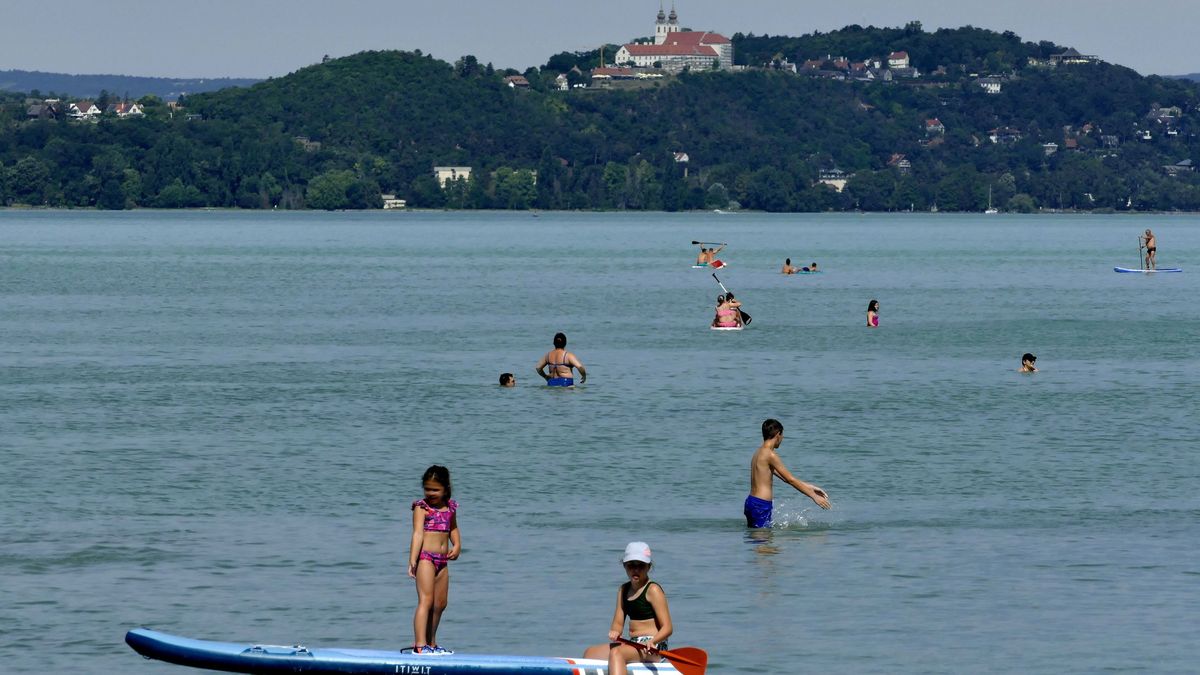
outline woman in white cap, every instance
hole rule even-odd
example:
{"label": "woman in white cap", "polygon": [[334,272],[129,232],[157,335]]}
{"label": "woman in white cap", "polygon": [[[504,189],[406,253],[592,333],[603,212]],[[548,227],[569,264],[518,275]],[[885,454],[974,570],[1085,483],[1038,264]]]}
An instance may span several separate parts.
{"label": "woman in white cap", "polygon": [[[659,656],[647,649],[667,650],[667,640],[673,629],[666,596],[659,584],[648,579],[652,564],[651,550],[646,542],[631,542],[626,547],[622,562],[629,581],[620,586],[614,615],[608,636],[609,644],[594,645],[585,650],[585,658],[608,659],[608,675],[626,675],[628,662],[656,662],[661,660]],[[617,641],[621,636],[628,616],[630,639],[642,646],[636,647]]]}

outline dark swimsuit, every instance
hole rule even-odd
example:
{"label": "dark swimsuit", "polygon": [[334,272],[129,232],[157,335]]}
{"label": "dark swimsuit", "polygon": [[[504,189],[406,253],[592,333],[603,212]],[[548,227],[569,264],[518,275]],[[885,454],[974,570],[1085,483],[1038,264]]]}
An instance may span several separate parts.
{"label": "dark swimsuit", "polygon": [[[574,385],[573,377],[552,377],[547,379],[547,386],[558,387],[570,387]],[[557,373],[556,369],[560,367],[567,368],[570,373],[572,367],[567,363],[550,363],[548,358],[546,365],[552,373]],[[563,360],[567,362],[567,351],[563,348]]]}
{"label": "dark swimsuit", "polygon": [[[657,620],[656,614],[653,607],[646,597],[650,585],[658,585],[657,582],[649,581],[638,595],[632,600],[627,597],[632,587],[630,581],[621,586],[621,605],[623,613],[632,621]],[[648,643],[653,636],[639,636],[632,639],[637,642]],[[656,646],[660,650],[668,649],[667,642],[663,641]]]}

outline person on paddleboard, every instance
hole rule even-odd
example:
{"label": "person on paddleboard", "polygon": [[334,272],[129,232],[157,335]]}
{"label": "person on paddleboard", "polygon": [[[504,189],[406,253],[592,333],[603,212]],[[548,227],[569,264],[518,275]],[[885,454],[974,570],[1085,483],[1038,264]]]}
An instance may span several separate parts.
{"label": "person on paddleboard", "polygon": [[458,503],[451,498],[451,486],[449,470],[444,466],[432,465],[422,475],[424,498],[412,502],[413,526],[408,571],[408,575],[416,581],[418,603],[414,613],[414,654],[448,655],[454,653],[437,645],[436,631],[448,602],[449,573],[448,562],[459,558],[461,543],[456,514]]}
{"label": "person on paddleboard", "polygon": [[729,293],[724,295],[718,295],[717,302],[716,315],[712,325],[716,327],[725,328],[734,328],[742,326],[742,322],[739,309],[741,307],[741,303],[735,299],[733,293]]}
{"label": "person on paddleboard", "polygon": [[1019,372],[1039,372],[1035,365],[1037,357],[1031,353],[1025,353],[1022,357],[1022,363]]}
{"label": "person on paddleboard", "polygon": [[1146,269],[1156,269],[1156,237],[1148,227],[1142,239],[1146,252],[1146,259],[1145,261]]}
{"label": "person on paddleboard", "polygon": [[823,509],[830,509],[830,504],[827,494],[819,487],[801,480],[792,475],[780,458],[777,451],[783,440],[783,425],[775,419],[766,419],[762,425],[763,443],[752,456],[750,467],[751,471],[750,492],[744,503],[744,514],[749,528],[765,528],[771,526],[773,511],[773,478],[777,476],[807,496]]}
{"label": "person on paddleboard", "polygon": [[[538,363],[535,369],[538,375],[546,381],[547,386],[558,387],[574,387],[574,382],[572,369],[578,370],[580,375],[579,384],[584,384],[586,380],[586,370],[581,362],[571,353],[566,350],[567,339],[564,333],[555,333],[553,340],[554,349],[544,355]],[[548,368],[548,373],[543,371]]]}
{"label": "person on paddleboard", "polygon": [[715,249],[711,248],[706,249],[702,246],[696,262],[697,265],[711,265],[715,260],[715,256],[726,247],[726,244],[722,244]]}
{"label": "person on paddleboard", "polygon": [[[662,660],[658,655],[645,649],[668,650],[667,641],[673,630],[667,599],[661,586],[649,578],[652,562],[651,550],[646,542],[631,542],[626,547],[622,562],[628,581],[619,587],[614,615],[608,635],[609,643],[589,646],[583,658],[608,660],[608,675],[627,675],[627,664],[639,662],[658,662]],[[627,617],[629,621],[629,639],[642,647],[637,647],[617,641],[622,635]]]}
{"label": "person on paddleboard", "polygon": [[818,267],[816,262],[814,261],[808,267],[804,268],[804,271],[814,272],[818,272]]}

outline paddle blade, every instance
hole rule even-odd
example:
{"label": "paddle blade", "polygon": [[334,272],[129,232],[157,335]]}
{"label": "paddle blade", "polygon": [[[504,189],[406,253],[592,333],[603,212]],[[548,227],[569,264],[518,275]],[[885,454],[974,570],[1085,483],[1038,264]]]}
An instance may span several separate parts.
{"label": "paddle blade", "polygon": [[743,325],[748,325],[752,322],[752,317],[744,311],[739,310]]}
{"label": "paddle blade", "polygon": [[690,243],[693,245],[699,245],[701,242],[694,240]]}
{"label": "paddle blade", "polygon": [[668,660],[681,675],[704,675],[708,660],[708,655],[704,650],[693,647],[682,647],[672,650],[660,651],[661,655]]}

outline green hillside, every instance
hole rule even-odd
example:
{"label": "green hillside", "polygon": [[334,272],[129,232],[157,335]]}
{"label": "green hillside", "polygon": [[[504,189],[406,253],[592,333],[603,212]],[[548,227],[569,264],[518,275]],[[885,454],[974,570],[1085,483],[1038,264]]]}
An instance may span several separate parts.
{"label": "green hillside", "polygon": [[[894,30],[856,27],[801,38],[734,35],[738,61],[753,68],[740,72],[688,73],[647,84],[557,91],[554,78],[574,65],[594,63],[595,53],[555,55],[544,68],[525,71],[530,88],[510,88],[499,73],[467,56],[452,64],[409,52],[367,52],[313,66],[250,87],[190,96],[174,115],[151,99],[145,119],[101,118],[97,123],[27,119],[25,101],[12,96],[0,104],[0,203],[108,207],[370,208],[379,205],[379,192],[394,193],[414,206],[467,208],[682,209],[739,207],[769,210],[982,210],[991,196],[1000,208],[1022,211],[1037,209],[1200,210],[1200,178],[1185,161],[1196,157],[1200,88],[1190,81],[1140,76],[1130,69],[1103,63],[1044,66],[1062,47],[968,27],[927,33],[914,24]],[[810,60],[885,58],[892,51],[908,51],[920,77],[870,82],[780,69]],[[438,186],[432,168],[437,165],[471,166],[473,179]],[[1003,90],[988,95],[978,80],[989,75]],[[842,193],[818,181],[836,182],[846,179]],[[587,80],[571,71],[571,82]]]}

